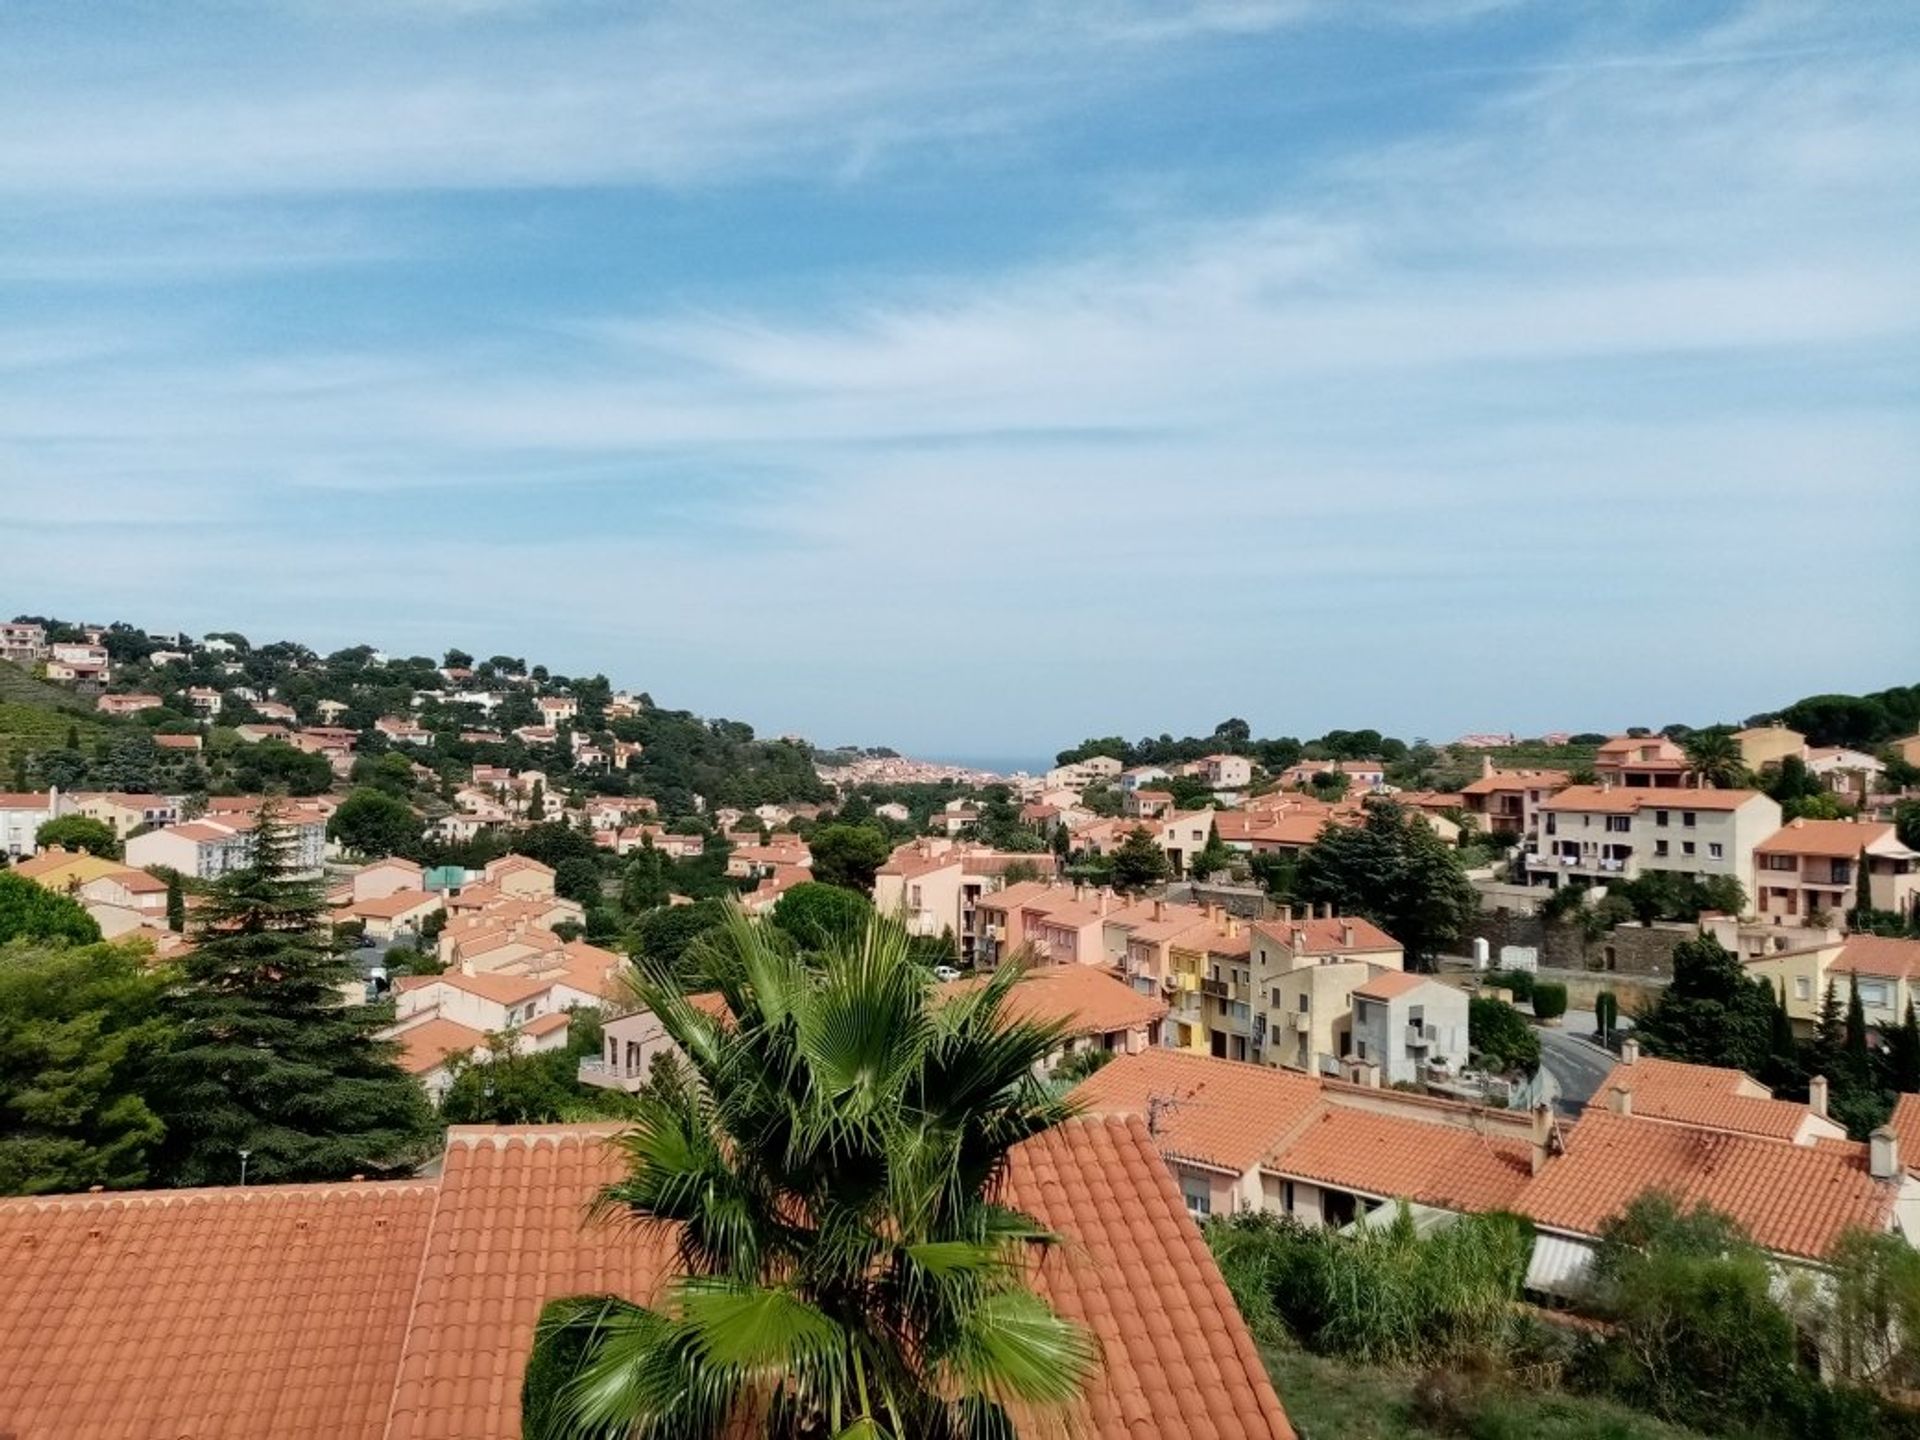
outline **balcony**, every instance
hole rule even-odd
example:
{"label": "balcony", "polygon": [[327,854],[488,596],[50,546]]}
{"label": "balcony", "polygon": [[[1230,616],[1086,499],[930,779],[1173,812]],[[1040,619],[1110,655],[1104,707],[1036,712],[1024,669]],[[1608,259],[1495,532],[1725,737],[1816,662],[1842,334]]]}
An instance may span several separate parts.
{"label": "balcony", "polygon": [[580,1084],[635,1093],[646,1084],[648,1076],[641,1067],[612,1064],[600,1059],[583,1059],[578,1064],[577,1079]]}
{"label": "balcony", "polygon": [[1233,988],[1227,981],[1204,978],[1200,982],[1201,993],[1209,997],[1220,1000],[1227,1000],[1233,998],[1232,993]]}
{"label": "balcony", "polygon": [[1409,1023],[1406,1027],[1405,1045],[1411,1050],[1422,1050],[1430,1048],[1438,1039],[1437,1026],[1426,1024]]}
{"label": "balcony", "polygon": [[1310,1012],[1296,1010],[1291,1013],[1291,1028],[1297,1033],[1305,1034],[1310,1032],[1312,1020]]}

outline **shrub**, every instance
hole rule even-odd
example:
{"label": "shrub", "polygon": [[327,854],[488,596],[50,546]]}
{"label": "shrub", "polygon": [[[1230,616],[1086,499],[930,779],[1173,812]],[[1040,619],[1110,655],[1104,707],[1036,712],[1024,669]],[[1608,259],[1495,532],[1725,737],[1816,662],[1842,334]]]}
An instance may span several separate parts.
{"label": "shrub", "polygon": [[1492,997],[1478,996],[1471,999],[1469,1005],[1469,1036],[1471,1048],[1481,1056],[1484,1063],[1498,1071],[1530,1069],[1539,1064],[1539,1037],[1515,1007]]}
{"label": "shrub", "polygon": [[1556,1019],[1564,1015],[1567,1009],[1568,993],[1565,985],[1558,983],[1537,983],[1533,989],[1532,1004],[1534,1015],[1543,1021]]}
{"label": "shrub", "polygon": [[1536,983],[1535,977],[1531,972],[1496,970],[1488,972],[1484,981],[1485,986],[1507,989],[1517,1002],[1523,1004],[1530,1002]]}

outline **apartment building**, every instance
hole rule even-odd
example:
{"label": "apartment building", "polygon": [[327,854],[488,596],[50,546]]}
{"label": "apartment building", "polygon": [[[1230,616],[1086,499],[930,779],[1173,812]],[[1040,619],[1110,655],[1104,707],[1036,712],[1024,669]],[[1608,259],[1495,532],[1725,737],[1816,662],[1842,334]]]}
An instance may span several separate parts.
{"label": "apartment building", "polygon": [[1418,1083],[1432,1073],[1457,1074],[1469,1060],[1469,997],[1464,991],[1425,974],[1385,969],[1357,987],[1352,994],[1352,1055],[1355,1060],[1379,1066],[1385,1084]]}
{"label": "apartment building", "polygon": [[1544,769],[1498,770],[1483,756],[1481,776],[1461,789],[1462,803],[1466,812],[1477,817],[1482,833],[1507,833],[1529,843],[1538,838],[1540,805],[1570,784],[1570,776],[1564,771]]}
{"label": "apartment building", "polygon": [[1668,871],[1704,878],[1720,876],[1751,885],[1755,847],[1780,827],[1779,804],[1760,792],[1603,783],[1597,786],[1572,786],[1541,802],[1540,836],[1523,855],[1531,883],[1554,887],[1571,880],[1627,882],[1648,871]]}
{"label": "apartment building", "polygon": [[875,875],[874,905],[882,913],[900,916],[911,934],[926,936],[953,935],[961,962],[970,964],[979,961],[982,930],[981,906],[984,899],[1002,888],[1009,868],[1036,870],[1051,878],[1058,864],[1052,855],[1013,854],[936,837],[924,837],[899,846]]}
{"label": "apartment building", "polygon": [[0,792],[0,854],[13,858],[32,857],[38,849],[37,832],[47,822],[72,812],[72,802],[54,787],[45,792]]}
{"label": "apartment building", "polygon": [[1630,788],[1681,788],[1687,781],[1689,765],[1684,748],[1665,736],[1652,735],[1642,737],[1622,736],[1609,739],[1598,748],[1593,768],[1603,783]]}
{"label": "apartment building", "polygon": [[1251,925],[1250,990],[1246,999],[1255,1012],[1252,1057],[1262,1063],[1316,1073],[1334,1073],[1353,1048],[1353,992],[1383,972],[1404,970],[1404,947],[1378,927],[1362,918],[1333,916],[1330,912],[1297,914],[1285,906],[1278,917]]}
{"label": "apartment building", "polygon": [[1873,909],[1909,914],[1920,894],[1920,854],[1899,842],[1894,825],[1882,822],[1794,819],[1756,845],[1751,894],[1760,920],[1777,925],[1816,926],[1846,914],[1857,905],[1863,871]]}
{"label": "apartment building", "polygon": [[1777,766],[1788,757],[1805,758],[1806,736],[1780,723],[1745,728],[1734,733],[1732,738],[1739,750],[1742,763],[1750,770],[1757,772],[1769,766]]}
{"label": "apartment building", "polygon": [[[127,839],[124,849],[127,864],[139,868],[166,867],[203,880],[212,880],[253,864],[258,814],[234,813],[170,825]],[[325,851],[325,818],[312,811],[286,811],[280,817],[291,838],[291,861],[297,874],[312,878],[320,873]]]}
{"label": "apartment building", "polygon": [[22,667],[29,667],[46,658],[48,651],[45,627],[39,623],[14,621],[0,623],[0,659]]}
{"label": "apartment building", "polygon": [[72,812],[103,823],[113,831],[116,839],[123,841],[135,830],[144,827],[162,827],[178,823],[181,817],[179,800],[175,797],[121,792],[73,792],[69,797]]}
{"label": "apartment building", "polygon": [[1824,941],[1803,948],[1766,955],[1746,961],[1747,974],[1764,979],[1783,995],[1788,1014],[1801,1034],[1809,1033],[1817,1023],[1829,985],[1843,1006],[1858,992],[1869,1025],[1895,1027],[1903,1021],[1910,1003],[1920,1007],[1920,941],[1854,934]]}
{"label": "apartment building", "polygon": [[102,645],[95,643],[54,643],[49,648],[46,661],[46,674],[49,679],[105,682],[111,678],[111,664],[108,652]]}

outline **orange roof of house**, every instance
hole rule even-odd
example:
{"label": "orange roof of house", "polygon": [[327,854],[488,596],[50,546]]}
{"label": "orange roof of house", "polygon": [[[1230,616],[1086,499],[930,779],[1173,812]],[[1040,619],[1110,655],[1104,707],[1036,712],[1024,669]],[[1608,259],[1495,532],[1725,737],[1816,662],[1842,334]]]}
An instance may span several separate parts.
{"label": "orange roof of house", "polygon": [[1920,1170],[1920,1095],[1904,1093],[1897,1096],[1896,1103],[1888,1124],[1896,1134],[1904,1166],[1910,1171]]}
{"label": "orange roof of house", "polygon": [[353,915],[366,918],[395,918],[425,906],[442,904],[441,897],[436,893],[419,891],[399,890],[387,896],[357,901],[350,901],[347,907]]}
{"label": "orange roof of house", "polygon": [[1420,988],[1429,982],[1438,983],[1429,975],[1403,971],[1386,971],[1353,990],[1353,994],[1365,998],[1387,1000]]}
{"label": "orange roof of house", "polygon": [[1884,977],[1913,977],[1920,974],[1920,941],[1878,936],[1854,935],[1845,941],[1830,968],[1842,972]]}
{"label": "orange roof of house", "polygon": [[400,1063],[410,1074],[423,1075],[441,1066],[450,1054],[468,1054],[487,1040],[484,1032],[448,1019],[437,1016],[392,1037],[401,1047]]}
{"label": "orange roof of house", "polygon": [[1812,820],[1801,818],[1790,821],[1754,847],[1756,854],[1779,854],[1808,855],[1853,860],[1867,846],[1894,834],[1894,826],[1888,823],[1861,822],[1842,820]]}
{"label": "orange roof of house", "polygon": [[1543,769],[1539,770],[1499,770],[1477,778],[1463,788],[1462,795],[1481,795],[1511,791],[1524,791],[1533,789],[1563,787],[1569,782],[1570,776],[1564,771]]}
{"label": "orange roof of house", "polygon": [[1778,1253],[1823,1258],[1839,1234],[1850,1227],[1884,1229],[1896,1198],[1895,1188],[1870,1177],[1865,1145],[1829,1141],[1812,1146],[1615,1114],[1605,1109],[1589,1109],[1566,1135],[1565,1152],[1550,1161],[1513,1206],[1546,1228],[1591,1235],[1642,1193],[1665,1191],[1687,1206],[1703,1202],[1739,1221],[1759,1244]]}
{"label": "orange roof of house", "polygon": [[[383,1440],[507,1440],[520,1434],[519,1394],[539,1308],[552,1297],[611,1292],[651,1304],[674,1266],[671,1234],[587,1217],[590,1200],[623,1169],[609,1126],[453,1127],[437,1181],[137,1193],[0,1201],[0,1245],[9,1258],[9,1283],[0,1293],[0,1422],[22,1440],[123,1440],[123,1436],[191,1434],[197,1440]],[[1079,1403],[1046,1417],[1067,1434],[1198,1440],[1291,1440],[1292,1432],[1243,1322],[1151,1139],[1138,1121],[1078,1119],[1016,1148],[1000,1196],[1066,1239],[1033,1267],[1034,1286],[1061,1312],[1093,1329],[1102,1361]],[[1042,1421],[1016,1406],[1021,1433],[1040,1433]]]}
{"label": "orange roof of house", "polygon": [[1375,1196],[1468,1211],[1510,1208],[1532,1179],[1530,1141],[1484,1135],[1471,1130],[1330,1104],[1264,1164],[1264,1168]]}
{"label": "orange roof of house", "polygon": [[1541,808],[1552,812],[1601,813],[1634,813],[1642,809],[1699,810],[1734,810],[1759,796],[1761,792],[1744,789],[1677,788],[1660,789],[1617,786],[1573,786],[1543,801]]}
{"label": "orange roof of house", "polygon": [[433,1181],[233,1188],[0,1200],[0,1249],[8,1258],[0,1299],[0,1429],[20,1440],[122,1440],[132,1436],[191,1435],[197,1440],[231,1440],[270,1435],[280,1440],[374,1440],[384,1432],[439,1187]]}
{"label": "orange roof of house", "polygon": [[[1098,967],[1077,964],[1040,966],[1027,970],[1010,994],[1006,1009],[1018,1019],[1067,1023],[1067,1035],[1077,1037],[1143,1029],[1169,1012],[1167,1003],[1156,996],[1145,995]],[[982,987],[986,977],[970,977],[945,984],[940,989],[944,995],[962,994]]]}
{"label": "orange roof of house", "polygon": [[1633,1116],[1792,1141],[1800,1132],[1811,1114],[1808,1105],[1741,1091],[1760,1089],[1759,1083],[1739,1070],[1643,1057],[1630,1064],[1618,1063],[1597,1088],[1591,1105],[1605,1107],[1616,1086],[1630,1091]]}
{"label": "orange roof of house", "polygon": [[552,1012],[536,1017],[519,1027],[520,1033],[527,1036],[538,1038],[568,1027],[572,1018],[567,1010]]}
{"label": "orange roof of house", "polygon": [[[1376,925],[1361,917],[1334,916],[1317,918],[1273,919],[1253,922],[1252,928],[1278,944],[1295,950],[1294,931],[1302,932],[1302,942],[1295,953],[1354,953],[1380,951],[1402,951],[1404,946]],[[1353,933],[1352,944],[1346,941],[1346,927],[1351,927]]]}
{"label": "orange roof of house", "polygon": [[1088,1113],[1146,1116],[1155,1108],[1154,1133],[1164,1154],[1242,1175],[1274,1151],[1284,1136],[1308,1117],[1320,1096],[1319,1082],[1307,1075],[1252,1063],[1226,1060],[1169,1049],[1154,1049],[1110,1062],[1072,1092]]}

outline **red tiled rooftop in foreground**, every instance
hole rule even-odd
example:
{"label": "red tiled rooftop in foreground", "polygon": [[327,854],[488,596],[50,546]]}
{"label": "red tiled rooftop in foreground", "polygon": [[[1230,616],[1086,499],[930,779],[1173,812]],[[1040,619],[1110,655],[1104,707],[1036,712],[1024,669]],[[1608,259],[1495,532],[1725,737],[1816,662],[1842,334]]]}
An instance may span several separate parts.
{"label": "red tiled rooftop in foreground", "polygon": [[269,1436],[277,1440],[358,1440],[383,1434],[437,1193],[434,1183],[260,1187],[6,1200],[0,1209],[0,1434],[23,1440],[109,1440],[185,1436],[200,1440]]}
{"label": "red tiled rooftop in foreground", "polygon": [[1266,1169],[1382,1198],[1404,1198],[1417,1203],[1462,1211],[1511,1209],[1532,1178],[1530,1142],[1491,1136],[1412,1119],[1334,1106],[1326,1108],[1264,1165]]}
{"label": "red tiled rooftop in foreground", "polygon": [[1703,1202],[1738,1219],[1759,1244],[1778,1253],[1820,1259],[1847,1228],[1884,1229],[1898,1192],[1870,1177],[1866,1145],[1826,1140],[1812,1146],[1615,1114],[1590,1108],[1567,1134],[1564,1149],[1523,1192],[1515,1208],[1545,1227],[1591,1235],[1643,1191],[1665,1190],[1687,1206]]}
{"label": "red tiled rooftop in foreground", "polygon": [[[546,1300],[562,1294],[612,1291],[650,1301],[670,1267],[669,1238],[617,1221],[587,1222],[587,1202],[620,1168],[605,1126],[455,1127],[438,1181],[0,1200],[0,1252],[8,1262],[0,1309],[0,1431],[21,1440],[132,1440],[189,1435],[195,1440],[497,1440],[519,1435],[519,1391],[536,1316]],[[1036,1264],[1035,1287],[1065,1314],[1085,1322],[1098,1336],[1103,1364],[1072,1411],[1022,1417],[1022,1434],[1178,1440],[1288,1440],[1292,1433],[1243,1323],[1146,1130],[1136,1119],[1077,1119],[1020,1147],[1009,1169],[1005,1198],[1061,1234],[1066,1243]]]}

